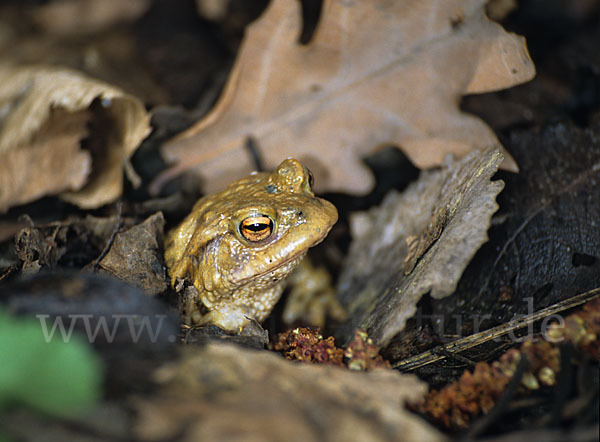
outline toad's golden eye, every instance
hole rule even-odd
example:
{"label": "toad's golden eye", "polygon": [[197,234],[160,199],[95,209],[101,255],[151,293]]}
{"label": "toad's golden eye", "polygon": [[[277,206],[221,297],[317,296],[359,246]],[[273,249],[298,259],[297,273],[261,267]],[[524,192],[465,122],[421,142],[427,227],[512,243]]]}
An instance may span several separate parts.
{"label": "toad's golden eye", "polygon": [[273,220],[268,215],[258,215],[245,218],[240,224],[239,229],[242,236],[246,239],[252,242],[257,242],[266,239],[272,234],[274,226]]}

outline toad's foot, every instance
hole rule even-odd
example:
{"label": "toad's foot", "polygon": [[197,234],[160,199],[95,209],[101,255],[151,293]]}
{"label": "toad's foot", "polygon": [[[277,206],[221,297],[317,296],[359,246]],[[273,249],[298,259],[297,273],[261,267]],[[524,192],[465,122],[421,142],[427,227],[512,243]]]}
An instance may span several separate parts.
{"label": "toad's foot", "polygon": [[194,317],[192,318],[194,325],[198,325],[198,326],[210,324],[216,325],[224,330],[234,331],[239,333],[244,327],[252,322],[253,318],[249,316],[247,312],[235,306],[224,306],[209,312],[199,318]]}
{"label": "toad's foot", "polygon": [[327,316],[337,321],[343,321],[346,317],[346,312],[335,296],[335,291],[331,283],[331,278],[327,270],[323,267],[315,267],[306,257],[287,280],[291,288],[283,314],[283,320],[286,324],[291,325],[298,322],[323,328]]}

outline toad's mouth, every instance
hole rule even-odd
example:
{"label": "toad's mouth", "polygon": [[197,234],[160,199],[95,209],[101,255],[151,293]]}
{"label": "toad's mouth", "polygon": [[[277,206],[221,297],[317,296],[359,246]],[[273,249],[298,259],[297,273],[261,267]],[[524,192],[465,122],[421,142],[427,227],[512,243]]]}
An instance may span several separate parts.
{"label": "toad's mouth", "polygon": [[284,279],[295,268],[302,258],[306,255],[306,251],[302,251],[294,254],[281,261],[277,264],[261,272],[256,273],[251,276],[238,280],[236,284],[243,285],[248,282],[272,278],[271,283],[277,283]]}

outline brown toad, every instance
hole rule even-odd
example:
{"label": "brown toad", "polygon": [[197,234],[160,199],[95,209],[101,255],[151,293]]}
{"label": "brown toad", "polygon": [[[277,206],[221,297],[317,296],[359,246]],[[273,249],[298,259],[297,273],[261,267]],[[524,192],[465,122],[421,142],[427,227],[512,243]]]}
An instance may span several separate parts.
{"label": "brown toad", "polygon": [[181,279],[188,279],[197,290],[186,290],[181,303],[185,321],[195,324],[215,324],[226,330],[239,330],[253,320],[260,322],[266,318],[279,298],[283,289],[283,280],[297,265],[310,247],[322,241],[337,220],[337,210],[331,203],[315,196],[311,188],[312,175],[296,159],[287,159],[272,173],[255,173],[231,184],[223,192],[201,198],[184,221],[167,235],[165,257],[173,287]]}

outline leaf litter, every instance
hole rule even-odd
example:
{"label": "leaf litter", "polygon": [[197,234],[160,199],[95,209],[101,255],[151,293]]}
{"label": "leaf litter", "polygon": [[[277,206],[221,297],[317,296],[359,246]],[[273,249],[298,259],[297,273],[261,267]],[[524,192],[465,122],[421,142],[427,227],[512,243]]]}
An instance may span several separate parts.
{"label": "leaf litter", "polygon": [[[225,94],[212,113],[165,148],[167,155],[197,167],[208,192],[252,168],[244,147],[247,137],[255,138],[267,168],[282,155],[299,156],[316,174],[323,189],[361,193],[373,183],[359,159],[382,144],[395,143],[421,168],[442,164],[442,171],[426,171],[407,193],[390,195],[381,207],[353,218],[354,241],[345,272],[339,287],[352,316],[341,330],[344,339],[361,332],[365,345],[357,347],[358,365],[381,358],[376,351],[401,329],[421,296],[429,290],[434,298],[452,294],[464,267],[484,240],[502,183],[488,181],[502,160],[502,149],[494,134],[481,121],[458,111],[457,104],[462,95],[497,89],[528,80],[534,71],[522,40],[484,18],[481,2],[423,2],[393,13],[384,4],[362,17],[362,11],[373,4],[342,1],[325,1],[321,23],[313,41],[304,47],[297,43],[300,15],[294,3],[273,1],[270,10],[250,28]],[[187,351],[176,363],[158,370],[155,380],[162,386],[156,397],[129,398],[138,412],[134,433],[142,440],[178,436],[192,440],[197,436],[263,432],[282,438],[291,434],[324,439],[361,435],[383,441],[386,434],[405,434],[418,427],[416,440],[442,437],[414,416],[406,417],[400,406],[405,397],[422,398],[424,386],[396,373],[376,388],[372,382],[380,373],[350,379],[329,367],[295,367],[269,355],[210,344]],[[93,139],[102,126],[116,122],[98,95],[79,110],[49,105],[48,116],[30,134],[23,151],[32,150],[57,146],[62,158],[79,158],[78,176],[63,172],[67,179],[53,187],[30,190],[0,206],[0,210],[49,194],[60,194],[83,207],[96,207],[114,199],[121,193],[123,168],[135,180],[127,161],[132,151],[104,150],[111,137]],[[164,220],[158,213],[141,223],[127,219],[100,264],[101,270],[143,287],[148,294],[161,292],[161,239]],[[116,222],[114,217],[73,230],[75,225],[29,227],[30,247],[21,247],[19,257],[34,272],[43,267],[56,267],[71,259],[69,247],[73,237],[93,243],[93,252],[85,255],[91,263],[105,245]],[[72,194],[96,179],[97,167],[105,158],[112,169],[97,191],[88,191],[80,202]],[[380,39],[392,34],[386,24],[408,30],[407,48]],[[351,46],[360,47],[364,57],[357,61],[345,52],[344,39],[357,39]],[[360,103],[358,117],[350,118],[333,105],[341,103],[350,110],[350,102]],[[370,67],[381,68],[386,89],[368,72]],[[197,162],[209,148],[225,156]],[[275,425],[263,409],[276,409],[282,425]],[[467,157],[442,163],[448,152]],[[491,145],[483,157],[471,150]],[[157,278],[151,285],[143,286],[151,272]],[[108,188],[105,202],[94,196]],[[236,170],[225,166],[229,154]],[[431,14],[429,6],[437,6],[439,15]],[[375,302],[372,310],[365,308],[368,299]],[[509,156],[504,166],[516,168]],[[366,325],[368,333],[356,331],[360,325]],[[302,109],[288,118],[288,109]],[[299,69],[307,65],[318,68],[314,71]],[[346,80],[352,85],[348,93],[343,87]],[[115,113],[128,114],[126,105]],[[115,124],[127,126],[128,118]],[[44,134],[47,127],[57,133]],[[34,153],[20,164],[28,164]]]}

